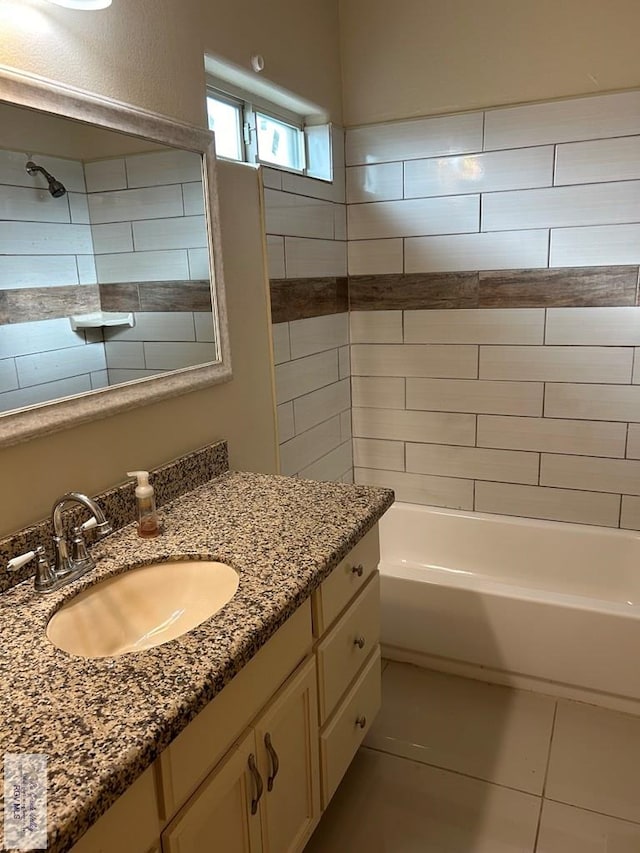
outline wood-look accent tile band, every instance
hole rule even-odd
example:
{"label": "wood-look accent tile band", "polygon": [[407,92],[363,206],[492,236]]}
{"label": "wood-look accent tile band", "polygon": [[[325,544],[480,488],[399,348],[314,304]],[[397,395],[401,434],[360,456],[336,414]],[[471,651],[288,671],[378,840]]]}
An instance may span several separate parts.
{"label": "wood-look accent tile band", "polygon": [[211,311],[211,292],[209,280],[186,280],[184,281],[160,281],[132,283],[126,282],[99,285],[101,309],[107,311]]}
{"label": "wood-look accent tile band", "polygon": [[582,268],[530,269],[452,273],[390,274],[349,277],[349,309],[355,311],[478,308],[603,307],[614,306],[632,306],[639,304],[638,287],[639,266],[599,266]]}
{"label": "wood-look accent tile band", "polygon": [[348,286],[346,277],[333,277],[329,278],[287,279],[270,280],[272,323],[278,323],[344,312],[348,311]]}
{"label": "wood-look accent tile band", "polygon": [[97,285],[68,285],[70,286],[42,287],[0,290],[0,325],[13,324],[59,318],[100,310],[100,299]]}
{"label": "wood-look accent tile band", "polygon": [[597,267],[492,271],[479,273],[479,308],[495,308],[635,306],[638,266],[608,266]]}
{"label": "wood-look accent tile band", "polygon": [[140,311],[140,302],[138,290],[138,285],[135,283],[116,283],[112,284],[99,284],[101,309],[104,311]]}
{"label": "wood-look accent tile band", "polygon": [[141,283],[138,284],[141,311],[212,311],[210,282],[206,280],[200,281],[188,281]]}
{"label": "wood-look accent tile band", "polygon": [[349,306],[351,311],[383,310],[478,308],[478,272],[464,272],[459,273],[390,274],[380,275],[353,276],[349,278]]}

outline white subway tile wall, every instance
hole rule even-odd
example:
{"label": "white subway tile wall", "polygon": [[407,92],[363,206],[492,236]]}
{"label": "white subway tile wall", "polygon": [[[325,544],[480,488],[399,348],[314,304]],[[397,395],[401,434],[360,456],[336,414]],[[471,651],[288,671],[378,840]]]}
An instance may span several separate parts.
{"label": "white subway tile wall", "polygon": [[[351,316],[353,421],[356,482],[392,486],[401,500],[498,513],[640,529],[640,307],[509,308],[507,296],[504,308],[491,308],[352,312]],[[350,276],[639,264],[640,258],[640,92],[636,91],[355,128],[346,131],[349,272]],[[445,420],[467,417],[468,423]]]}
{"label": "white subway tile wall", "polygon": [[154,152],[127,157],[85,163],[88,206],[98,282],[103,284],[132,281],[156,281],[206,279],[209,275],[201,158],[195,153],[175,150]]}
{"label": "white subway tile wall", "polygon": [[298,175],[281,172],[268,168],[260,169],[264,186],[265,224],[267,239],[269,279],[346,276],[347,270],[347,239],[345,201],[344,130],[333,127],[332,132],[332,148],[334,175],[333,183]]}
{"label": "white subway tile wall", "polygon": [[[347,312],[274,323],[272,328],[276,377],[276,389],[281,465],[282,473],[317,479],[353,482],[351,429],[351,410],[349,324]],[[344,130],[332,128],[334,179],[332,183],[265,168],[261,168],[264,190],[268,270],[270,279],[295,279],[344,277],[347,273],[347,230],[345,197]]]}
{"label": "white subway tile wall", "polygon": [[74,376],[64,379],[31,386],[26,388],[0,392],[0,412],[6,412],[24,407],[46,402],[50,400],[71,396],[93,390],[90,373],[78,376]]}
{"label": "white subway tile wall", "polygon": [[86,192],[85,177],[81,161],[38,154],[34,159],[27,151],[12,151],[4,149],[0,151],[0,184],[17,187],[39,188],[46,191],[46,181],[41,174],[33,176],[26,171],[26,164],[28,160],[35,159],[37,163],[55,175],[57,179],[61,181],[69,192]]}
{"label": "white subway tile wall", "polygon": [[355,165],[399,161],[432,157],[442,157],[454,154],[471,153],[482,150],[483,116],[482,112],[475,112],[448,116],[401,121],[350,129],[346,133],[346,168]]}
{"label": "white subway tile wall", "polygon": [[347,313],[340,313],[293,321],[289,322],[289,335],[291,350],[291,359],[297,359],[315,353],[336,349],[347,344],[349,340],[349,322]]}
{"label": "white subway tile wall", "polygon": [[[394,487],[398,499],[465,509],[640,529],[640,308],[509,308],[459,308],[352,311],[350,318],[352,424],[356,482]],[[411,120],[351,129],[346,132],[347,263],[349,276],[630,264],[640,264],[640,92],[629,92],[464,114]],[[309,412],[307,440],[291,443],[286,470],[316,470],[300,449],[315,443],[316,454],[338,439],[335,409],[347,398],[337,386],[346,376],[325,332],[308,320],[298,321],[300,333],[309,323],[309,343],[296,360],[289,326],[277,333],[279,412],[284,444],[296,440],[296,412]],[[330,213],[327,203],[339,204],[339,197],[311,191],[312,184],[296,183],[265,173],[270,192],[267,197],[272,277],[336,275],[338,267],[318,250],[301,264],[295,254],[296,244],[341,241],[341,213]],[[323,431],[312,420],[321,410],[326,414]],[[326,351],[318,351],[313,338],[325,341]]]}
{"label": "white subway tile wall", "polygon": [[58,349],[50,352],[21,356],[15,359],[20,387],[28,387],[66,378],[75,374],[84,374],[105,368],[105,356],[104,347],[98,344],[93,344],[66,350]]}
{"label": "white subway tile wall", "polygon": [[469,344],[542,344],[544,335],[544,309],[459,309],[454,311],[448,310],[417,310],[406,312],[404,320],[404,339],[406,343]]}
{"label": "white subway tile wall", "polygon": [[146,367],[152,370],[176,370],[214,361],[216,357],[216,348],[209,342],[153,342],[145,341],[144,348]]}
{"label": "white subway tile wall", "polygon": [[[458,309],[355,312],[351,313],[353,425],[356,482],[395,487],[398,499],[462,509],[640,529],[640,394],[640,386],[632,383],[632,368],[640,318],[640,308],[603,308],[499,309]],[[437,350],[437,359],[425,357],[430,349]],[[510,343],[512,334],[522,340],[520,345]]]}
{"label": "white subway tile wall", "polygon": [[347,242],[348,268],[350,275],[365,274],[374,270],[379,274],[386,273],[390,274],[403,272],[404,260],[403,238],[393,238],[381,240],[367,240],[351,241]]}
{"label": "white subway tile wall", "polygon": [[133,281],[172,281],[189,279],[189,268],[187,252],[183,250],[159,250],[142,252],[118,253],[95,256],[98,281],[103,284]]}
{"label": "white subway tile wall", "polygon": [[[93,254],[90,225],[86,225],[40,222],[5,221],[0,223],[0,252],[4,255],[82,255]],[[78,283],[72,280],[71,284]]]}
{"label": "white subway tile wall", "polygon": [[551,234],[549,266],[553,268],[559,267],[619,264],[640,264],[640,224],[624,224],[554,229]]}
{"label": "white subway tile wall", "polygon": [[349,273],[353,275],[620,264],[640,262],[640,91],[494,109],[481,112],[393,122],[349,129],[346,133]]}
{"label": "white subway tile wall", "polygon": [[89,333],[94,330],[73,332],[67,318],[55,319],[0,325],[0,413],[91,390],[94,386],[91,377],[106,369],[105,349],[101,339]]}
{"label": "white subway tile wall", "polygon": [[284,237],[286,274],[286,278],[303,278],[345,276],[347,271],[346,248],[346,242],[342,241],[291,237]]}
{"label": "white subway tile wall", "polygon": [[274,324],[273,334],[276,363],[276,385],[281,465],[281,473],[316,479],[351,481],[353,469],[351,431],[351,394],[348,368],[345,376],[340,369],[341,355],[348,350],[349,336],[348,317],[346,313],[335,314]]}
{"label": "white subway tile wall", "polygon": [[378,239],[427,235],[466,233],[479,231],[480,215],[480,195],[474,194],[455,196],[366,203],[348,206],[348,229],[349,239]]}
{"label": "white subway tile wall", "polygon": [[[545,267],[548,254],[549,230],[539,230],[466,234],[408,238],[404,239],[405,251],[405,273],[426,272],[440,272],[464,270],[486,270]],[[366,269],[368,273],[374,270]]]}
{"label": "white subway tile wall", "polygon": [[285,277],[284,237],[278,236],[268,235],[266,240],[267,256],[267,262],[270,278],[281,279]]}
{"label": "white subway tile wall", "polygon": [[117,374],[119,381],[141,378],[166,370],[178,369],[215,360],[216,354],[210,315],[202,313],[176,311],[172,312],[134,312],[134,327],[108,327],[104,329],[106,364],[111,382]]}
{"label": "white subway tile wall", "polygon": [[52,286],[63,286],[78,282],[78,275],[75,256],[69,255],[38,256],[30,255],[0,255],[0,289],[16,289]]}

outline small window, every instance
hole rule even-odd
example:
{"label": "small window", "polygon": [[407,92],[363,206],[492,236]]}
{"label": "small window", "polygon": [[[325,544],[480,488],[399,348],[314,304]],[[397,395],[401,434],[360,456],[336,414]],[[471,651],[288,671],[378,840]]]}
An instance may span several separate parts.
{"label": "small window", "polygon": [[215,134],[216,154],[221,157],[242,161],[245,159],[242,131],[243,105],[230,100],[214,97],[209,95],[206,99],[207,103],[208,121],[209,127]]}
{"label": "small window", "polygon": [[303,172],[305,168],[305,148],[303,131],[295,126],[260,112],[256,112],[257,148],[257,154],[260,162],[272,164],[287,169]]}
{"label": "small window", "polygon": [[328,182],[332,181],[331,124],[306,126],[302,116],[280,109],[262,101],[259,106],[244,98],[244,93],[238,90],[227,92],[209,85],[207,89],[206,102],[209,128],[214,131],[217,156],[238,161],[267,165],[273,168],[295,172]]}

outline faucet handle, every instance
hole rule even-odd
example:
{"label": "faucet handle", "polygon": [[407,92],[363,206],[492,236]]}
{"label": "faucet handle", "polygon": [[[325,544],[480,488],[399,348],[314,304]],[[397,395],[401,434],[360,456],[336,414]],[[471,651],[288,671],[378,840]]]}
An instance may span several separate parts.
{"label": "faucet handle", "polygon": [[33,559],[36,555],[36,551],[32,550],[8,560],[7,565],[8,570],[13,571],[17,570],[26,564]]}
{"label": "faucet handle", "polygon": [[8,561],[7,566],[9,570],[17,570],[33,559],[37,557],[37,564],[34,584],[36,591],[41,592],[51,591],[55,587],[57,579],[53,570],[50,566],[43,546],[38,546],[36,549],[15,557]]}
{"label": "faucet handle", "polygon": [[[108,521],[102,523],[98,523],[97,519],[93,516],[81,525],[79,529],[82,532],[96,529],[96,534],[98,539],[106,536],[113,532],[112,527]],[[75,537],[75,531],[79,528],[74,528],[73,532]]]}

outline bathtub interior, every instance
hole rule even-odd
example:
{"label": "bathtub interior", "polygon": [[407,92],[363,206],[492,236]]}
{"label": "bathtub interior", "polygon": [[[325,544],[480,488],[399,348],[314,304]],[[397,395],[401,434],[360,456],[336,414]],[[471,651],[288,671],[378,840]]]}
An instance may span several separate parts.
{"label": "bathtub interior", "polygon": [[640,606],[640,533],[584,525],[542,521],[452,510],[396,502],[380,522],[381,572],[436,583],[475,587],[485,582],[502,587],[517,587],[616,603],[628,608]]}

